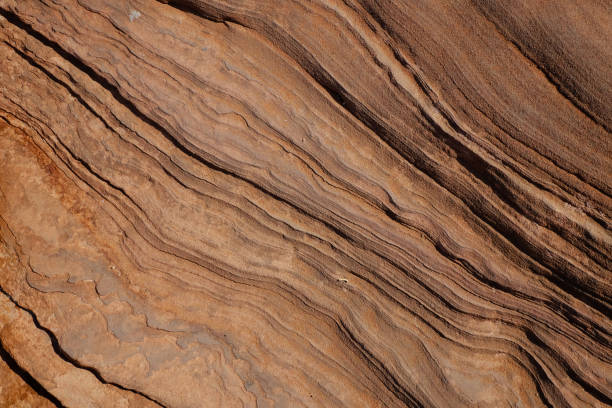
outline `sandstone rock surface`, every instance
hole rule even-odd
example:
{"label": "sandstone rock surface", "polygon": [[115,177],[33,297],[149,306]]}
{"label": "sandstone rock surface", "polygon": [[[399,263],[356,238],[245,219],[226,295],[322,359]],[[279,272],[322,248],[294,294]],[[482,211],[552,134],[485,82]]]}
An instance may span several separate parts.
{"label": "sandstone rock surface", "polygon": [[612,9],[607,1],[349,0],[0,0],[0,407],[612,407],[612,45]]}

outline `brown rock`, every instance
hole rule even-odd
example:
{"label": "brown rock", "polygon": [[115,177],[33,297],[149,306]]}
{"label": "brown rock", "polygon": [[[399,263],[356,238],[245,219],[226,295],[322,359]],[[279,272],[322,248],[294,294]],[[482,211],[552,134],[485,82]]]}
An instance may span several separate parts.
{"label": "brown rock", "polygon": [[17,406],[124,407],[336,407],[503,407],[611,406],[612,139],[610,135],[610,9],[603,1],[567,2],[555,8],[545,1],[485,2],[433,0],[412,2],[372,1],[130,0],[0,0],[0,338],[3,358],[0,402]]}

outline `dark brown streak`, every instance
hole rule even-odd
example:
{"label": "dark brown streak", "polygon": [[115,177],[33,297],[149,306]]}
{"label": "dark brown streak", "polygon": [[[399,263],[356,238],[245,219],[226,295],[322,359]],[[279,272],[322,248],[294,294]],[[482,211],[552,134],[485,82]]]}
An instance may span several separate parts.
{"label": "dark brown streak", "polygon": [[58,408],[65,408],[61,401],[46,389],[29,373],[22,367],[19,364],[6,349],[3,344],[0,338],[0,357],[14,373],[18,375],[35,393],[48,400]]}
{"label": "dark brown streak", "polygon": [[62,349],[58,339],[52,331],[41,324],[33,311],[21,305],[7,292],[0,286],[0,293],[4,294],[16,307],[28,313],[31,317],[33,322],[37,329],[41,330],[46,333],[50,341],[54,351],[62,360],[80,369],[88,371],[94,375],[101,383],[113,386],[119,389],[137,394],[158,405],[158,406],[166,408],[166,406],[147,395],[139,391],[125,387],[119,384],[105,380],[97,369],[93,367],[83,365],[78,361],[70,356],[66,351]]}

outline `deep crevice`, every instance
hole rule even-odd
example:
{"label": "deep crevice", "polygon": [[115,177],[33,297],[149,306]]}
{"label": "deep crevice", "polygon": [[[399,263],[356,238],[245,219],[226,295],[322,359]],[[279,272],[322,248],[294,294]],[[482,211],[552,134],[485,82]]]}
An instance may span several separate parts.
{"label": "deep crevice", "polygon": [[119,384],[105,380],[96,368],[84,365],[72,357],[62,349],[56,336],[51,330],[40,324],[40,323],[35,313],[31,310],[21,305],[7,292],[0,286],[0,293],[4,294],[17,308],[24,311],[30,315],[36,328],[46,333],[51,343],[54,352],[63,360],[76,367],[87,371],[93,374],[99,382],[119,388],[119,389],[137,394],[154,403],[162,407],[167,408],[163,404],[143,393],[139,391],[125,387]]}
{"label": "deep crevice", "polygon": [[18,375],[36,394],[48,400],[59,408],[65,408],[61,401],[52,394],[46,389],[28,372],[22,367],[18,363],[5,348],[0,338],[0,357],[14,373]]}

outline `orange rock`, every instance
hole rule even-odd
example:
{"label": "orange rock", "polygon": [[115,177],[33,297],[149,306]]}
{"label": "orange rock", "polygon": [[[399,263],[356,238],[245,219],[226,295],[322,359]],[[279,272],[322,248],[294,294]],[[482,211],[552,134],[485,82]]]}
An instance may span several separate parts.
{"label": "orange rock", "polygon": [[610,12],[601,2],[570,2],[554,7],[543,1],[483,2],[434,0],[423,2],[361,1],[133,0],[127,3],[108,0],[0,0],[0,338],[7,380],[0,390],[0,402],[17,406],[122,407],[248,407],[252,406],[331,407],[609,406],[612,402],[610,301],[612,280],[612,148],[610,134]]}

